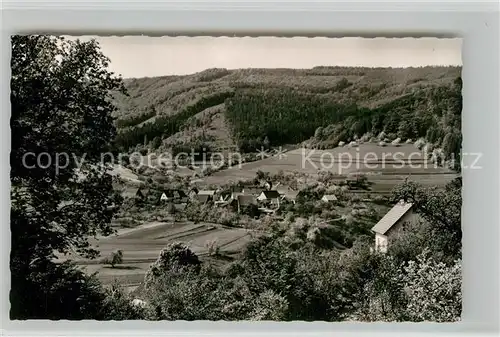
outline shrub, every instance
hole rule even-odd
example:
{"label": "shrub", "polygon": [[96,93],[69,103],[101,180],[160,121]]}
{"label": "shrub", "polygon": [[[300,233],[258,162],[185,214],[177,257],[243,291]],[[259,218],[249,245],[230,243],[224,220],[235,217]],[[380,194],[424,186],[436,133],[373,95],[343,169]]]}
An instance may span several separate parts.
{"label": "shrub", "polygon": [[429,255],[429,251],[426,249],[417,257],[417,261],[410,261],[404,269],[405,273],[402,273],[403,288],[408,298],[407,308],[407,314],[412,321],[424,321],[445,322],[456,321],[460,320],[462,305],[461,282],[462,275],[461,270],[461,261],[457,260],[453,265],[448,266],[443,263],[434,261]]}
{"label": "shrub", "polygon": [[397,138],[395,139],[390,143],[393,145],[400,145],[401,142],[401,138]]}
{"label": "shrub", "polygon": [[117,264],[122,264],[123,262],[123,252],[120,250],[115,251],[117,252],[112,252],[109,258],[107,259],[106,260],[106,264],[110,264],[113,269]]}
{"label": "shrub", "polygon": [[[138,301],[133,299],[119,284],[115,282],[108,288],[103,291],[105,297],[102,304],[102,309],[103,319],[108,320],[127,320],[150,319],[155,319],[154,313],[148,305],[148,304],[140,300]],[[141,305],[137,304],[141,303]]]}
{"label": "shrub", "polygon": [[426,142],[423,138],[421,138],[417,140],[414,144],[417,149],[422,150]]}
{"label": "shrub", "polygon": [[205,242],[205,246],[207,249],[208,256],[219,256],[220,254],[220,247],[217,242],[217,239],[212,239],[214,240],[208,240]]}

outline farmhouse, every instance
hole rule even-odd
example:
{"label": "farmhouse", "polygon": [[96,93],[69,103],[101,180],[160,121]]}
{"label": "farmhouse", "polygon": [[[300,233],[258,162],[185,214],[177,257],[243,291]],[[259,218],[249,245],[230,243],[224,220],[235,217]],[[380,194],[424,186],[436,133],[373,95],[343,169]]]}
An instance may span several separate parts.
{"label": "farmhouse", "polygon": [[413,220],[413,204],[400,201],[371,229],[375,234],[375,250],[385,253],[387,251],[388,245],[391,239],[395,238],[403,227],[404,224]]}
{"label": "farmhouse", "polygon": [[270,190],[264,190],[266,191],[262,191],[260,195],[256,199],[262,202],[268,202],[272,204],[272,205],[276,205],[279,207],[281,197],[277,190],[268,191]]}
{"label": "farmhouse", "polygon": [[332,194],[326,194],[328,195],[324,195],[321,200],[324,202],[330,203],[328,202],[334,202],[338,200],[336,196]]}

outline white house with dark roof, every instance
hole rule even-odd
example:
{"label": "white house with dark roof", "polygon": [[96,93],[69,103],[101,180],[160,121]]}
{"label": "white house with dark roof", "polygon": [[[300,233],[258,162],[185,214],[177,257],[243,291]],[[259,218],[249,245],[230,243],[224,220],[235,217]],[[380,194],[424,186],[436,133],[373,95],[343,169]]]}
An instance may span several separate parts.
{"label": "white house with dark roof", "polygon": [[400,201],[371,229],[375,234],[375,250],[385,253],[387,250],[390,239],[396,237],[402,228],[404,223],[410,222],[414,219],[413,204]]}
{"label": "white house with dark roof", "polygon": [[281,196],[280,195],[277,190],[266,190],[261,192],[261,193],[257,198],[258,201],[266,203],[270,203],[270,204],[278,207],[279,209]]}

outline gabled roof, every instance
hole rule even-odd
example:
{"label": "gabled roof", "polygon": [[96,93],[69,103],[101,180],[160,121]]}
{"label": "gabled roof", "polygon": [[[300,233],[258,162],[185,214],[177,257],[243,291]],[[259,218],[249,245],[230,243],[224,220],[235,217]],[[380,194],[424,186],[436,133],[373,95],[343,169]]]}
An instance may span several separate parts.
{"label": "gabled roof", "polygon": [[186,194],[181,190],[166,190],[162,193],[164,194],[168,197],[166,198],[185,198],[186,196]]}
{"label": "gabled roof", "polygon": [[280,197],[280,193],[279,195],[278,191],[272,190],[264,190],[266,191],[262,191],[266,199],[276,199]]}
{"label": "gabled roof", "polygon": [[329,201],[336,201],[338,200],[336,196],[332,194],[330,195],[324,195],[322,199]]}
{"label": "gabled roof", "polygon": [[212,196],[215,195],[216,191],[214,190],[200,190],[198,193],[198,195],[208,195]]}
{"label": "gabled roof", "polygon": [[174,198],[174,194],[172,190],[165,190],[162,194],[162,198],[164,194],[167,198]]}
{"label": "gabled roof", "polygon": [[134,198],[139,195],[143,195],[143,193],[139,187],[125,187],[122,191],[121,193],[122,197],[127,198]]}
{"label": "gabled roof", "polygon": [[220,199],[225,201],[229,199],[231,196],[231,192],[226,192],[228,191],[220,193]]}
{"label": "gabled roof", "polygon": [[405,203],[404,201],[400,201],[371,229],[374,232],[383,235],[388,232],[390,228],[396,224],[412,207],[414,205],[411,203]]}
{"label": "gabled roof", "polygon": [[185,198],[187,197],[186,193],[182,190],[176,190],[176,192],[175,192],[177,197],[181,198]]}
{"label": "gabled roof", "polygon": [[262,188],[248,187],[250,188],[244,188],[244,194],[247,195],[258,195],[262,192]]}
{"label": "gabled roof", "polygon": [[291,200],[295,200],[299,192],[297,191],[289,190],[287,190],[280,193],[284,198]]}

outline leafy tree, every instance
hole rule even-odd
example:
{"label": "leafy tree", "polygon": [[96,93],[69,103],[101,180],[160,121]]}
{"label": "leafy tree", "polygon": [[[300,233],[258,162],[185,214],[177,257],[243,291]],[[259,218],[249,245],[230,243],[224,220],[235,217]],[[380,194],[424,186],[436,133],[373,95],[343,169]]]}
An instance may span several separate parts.
{"label": "leafy tree", "polygon": [[318,127],[315,132],[314,137],[317,139],[322,139],[323,137],[324,132],[324,128],[322,127]]}
{"label": "leafy tree", "polygon": [[408,265],[404,268],[401,279],[402,285],[408,299],[406,309],[408,320],[415,321],[450,322],[460,320],[462,308],[462,303],[461,282],[462,278],[461,267],[461,261],[457,260],[452,265],[447,265],[441,262],[439,263],[429,256],[429,250],[425,250],[417,257],[416,261],[410,261]]}
{"label": "leafy tree", "polygon": [[253,218],[260,215],[260,211],[258,206],[257,205],[252,203],[252,204],[247,205],[243,205],[240,210],[241,214],[247,215]]}
{"label": "leafy tree", "polygon": [[123,252],[120,250],[115,251],[117,252],[112,252],[109,258],[106,262],[113,268],[115,267],[115,265],[123,263]]}
{"label": "leafy tree", "polygon": [[444,256],[453,260],[461,258],[462,237],[461,224],[462,192],[462,185],[461,178],[458,178],[443,187],[430,187],[426,188],[412,181],[408,181],[396,187],[393,192],[393,201],[404,200],[413,203],[416,211],[419,214],[432,225],[431,232],[433,237],[432,241],[436,246],[440,248]]}
{"label": "leafy tree", "polygon": [[164,274],[172,271],[176,271],[181,269],[194,267],[195,269],[199,268],[201,263],[198,258],[198,256],[191,251],[187,246],[181,243],[172,243],[162,250],[156,262],[151,265],[145,277],[145,283],[147,284],[153,282]]}
{"label": "leafy tree", "polygon": [[151,145],[152,148],[155,149],[159,148],[161,145],[161,141],[162,141],[160,137],[156,136],[158,137],[153,138]]}
{"label": "leafy tree", "polygon": [[102,292],[104,297],[100,310],[102,313],[102,319],[109,320],[127,320],[150,319],[155,319],[154,311],[148,306],[138,306],[133,304],[133,298],[125,292],[125,290],[116,282]]}
{"label": "leafy tree", "polygon": [[[106,70],[109,61],[101,52],[96,42],[69,41],[62,38],[46,36],[14,36],[12,40],[11,117],[12,148],[10,160],[11,166],[11,223],[12,243],[10,264],[12,281],[11,294],[11,318],[67,318],[92,314],[93,310],[85,311],[86,307],[91,304],[85,302],[87,288],[73,285],[85,281],[83,274],[75,273],[65,265],[54,265],[55,252],[66,253],[73,250],[85,257],[94,258],[99,253],[90,247],[87,238],[98,233],[106,235],[111,233],[110,221],[116,210],[115,206],[121,204],[121,197],[112,192],[112,177],[108,174],[106,165],[101,165],[101,154],[110,150],[109,144],[116,135],[111,115],[115,109],[110,99],[110,91],[123,90],[121,79]],[[45,161],[42,165],[37,165],[36,159],[41,153]],[[67,282],[66,273],[73,275],[73,282]],[[58,284],[57,292],[52,291],[52,284]],[[47,278],[39,278],[42,273]]]}

